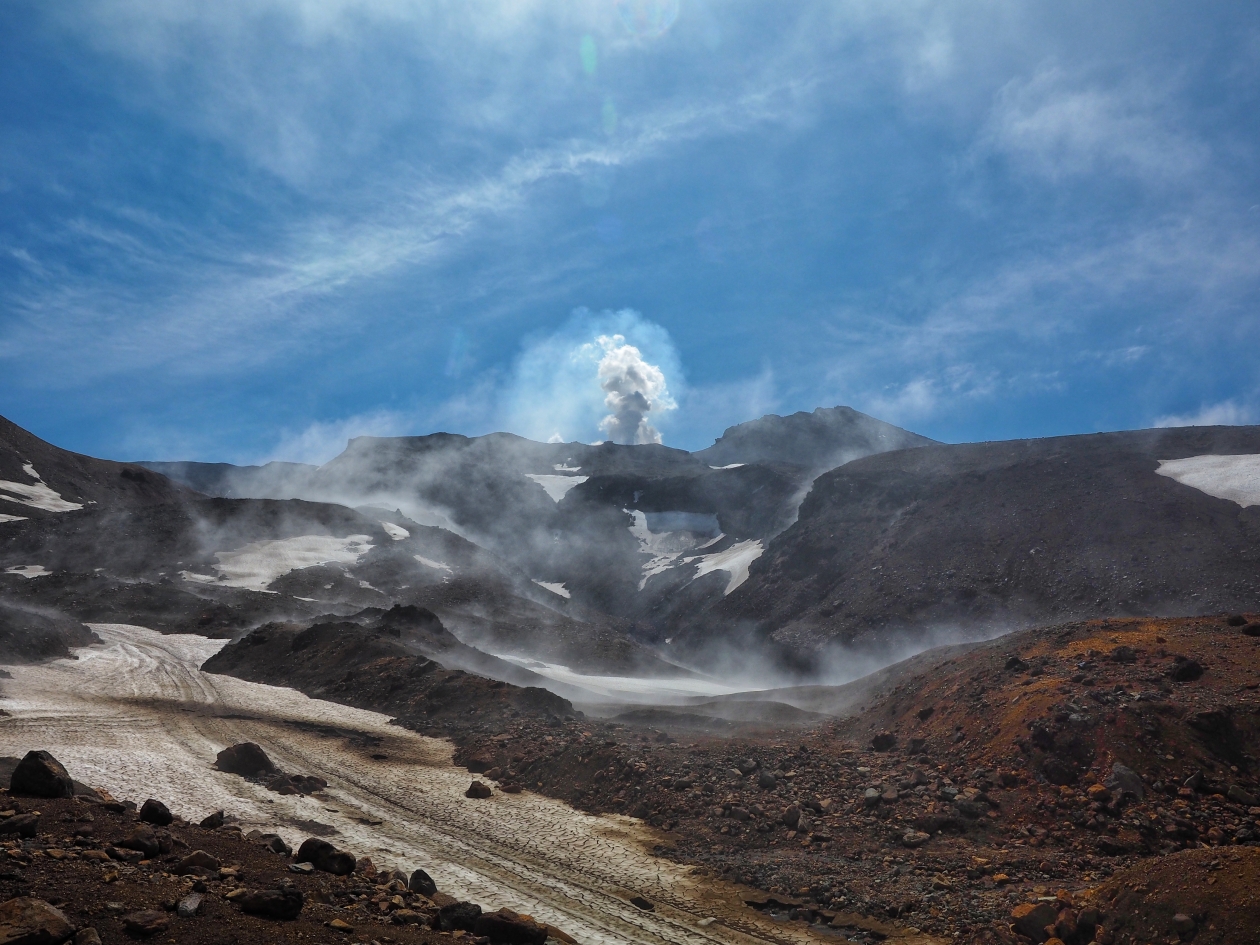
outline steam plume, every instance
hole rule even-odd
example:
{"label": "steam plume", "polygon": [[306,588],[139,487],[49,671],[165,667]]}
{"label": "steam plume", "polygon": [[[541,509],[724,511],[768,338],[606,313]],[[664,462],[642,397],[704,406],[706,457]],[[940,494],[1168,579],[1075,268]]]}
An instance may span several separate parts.
{"label": "steam plume", "polygon": [[649,422],[649,414],[675,409],[676,405],[669,393],[664,374],[659,367],[646,362],[637,347],[627,344],[624,336],[616,334],[599,336],[595,342],[604,352],[598,364],[598,376],[601,388],[606,392],[604,403],[611,412],[599,424],[613,443],[624,444],[661,443],[661,435]]}

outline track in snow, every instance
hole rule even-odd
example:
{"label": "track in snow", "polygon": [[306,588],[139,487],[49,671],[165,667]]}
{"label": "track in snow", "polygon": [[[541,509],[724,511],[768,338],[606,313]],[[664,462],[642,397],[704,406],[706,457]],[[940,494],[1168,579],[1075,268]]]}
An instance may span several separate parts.
{"label": "track in snow", "polygon": [[[105,644],[76,651],[80,659],[11,668],[15,679],[4,683],[3,707],[12,715],[0,719],[0,754],[20,755],[33,748],[49,749],[77,779],[138,802],[153,795],[193,822],[218,808],[238,817],[242,828],[273,828],[294,846],[309,833],[303,822],[314,821],[337,830],[332,841],[383,866],[427,868],[443,891],[496,909],[504,906],[533,915],[571,933],[580,943],[805,943],[819,940],[800,925],[777,923],[744,906],[734,888],[694,878],[686,868],[650,855],[651,833],[627,818],[587,816],[551,799],[528,793],[474,802],[463,797],[471,776],[452,765],[449,744],[389,725],[387,716],[312,699],[293,691],[200,672],[199,666],[225,642],[194,636],[164,636],[143,627],[92,625]],[[285,797],[210,767],[218,750],[246,739],[260,744],[284,771],[325,777],[330,786],[321,798]],[[625,900],[638,893],[657,903],[656,913],[641,912]]]}

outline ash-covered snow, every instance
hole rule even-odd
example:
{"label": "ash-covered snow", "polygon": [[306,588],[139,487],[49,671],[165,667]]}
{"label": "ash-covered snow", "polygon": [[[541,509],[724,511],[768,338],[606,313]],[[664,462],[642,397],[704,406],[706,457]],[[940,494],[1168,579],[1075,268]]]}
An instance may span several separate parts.
{"label": "ash-covered snow", "polygon": [[1175,460],[1161,460],[1157,473],[1212,496],[1236,502],[1243,508],[1260,504],[1260,454],[1222,455],[1208,454]]}
{"label": "ash-covered snow", "polygon": [[249,543],[238,550],[215,553],[219,563],[214,566],[218,576],[201,575],[186,571],[179,572],[186,580],[198,583],[211,583],[266,592],[273,581],[292,571],[324,564],[354,564],[373,547],[369,535],[352,535],[344,538],[322,535],[310,535]]}
{"label": "ash-covered snow", "polygon": [[404,540],[410,538],[410,531],[390,522],[382,521],[381,525],[383,529],[390,538],[394,540]]}
{"label": "ash-covered snow", "polygon": [[32,464],[23,464],[23,471],[34,479],[35,483],[21,483],[0,479],[0,499],[51,512],[65,512],[83,509],[83,504],[68,501],[42,481],[42,477],[36,471]]}
{"label": "ash-covered snow", "polygon": [[564,583],[534,580],[534,583],[553,593],[570,600],[571,595]]}
{"label": "ash-covered snow", "polygon": [[569,490],[586,481],[590,477],[582,476],[560,475],[526,474],[531,479],[540,485],[554,502],[560,502]]}
{"label": "ash-covered snow", "polygon": [[747,540],[738,543],[723,551],[707,555],[683,559],[685,563],[697,563],[696,579],[715,570],[726,570],[731,576],[723,593],[728,595],[748,579],[749,565],[764,553],[761,540]]}
{"label": "ash-covered snow", "polygon": [[20,521],[24,521],[28,520],[27,517],[4,514],[0,514],[0,523]]}
{"label": "ash-covered snow", "polygon": [[443,570],[449,572],[453,571],[448,565],[442,562],[433,560],[417,554],[413,556],[417,562],[427,567],[437,570]]}
{"label": "ash-covered snow", "polygon": [[41,565],[27,565],[7,568],[4,573],[6,574],[19,575],[25,578],[31,579],[53,574]]}

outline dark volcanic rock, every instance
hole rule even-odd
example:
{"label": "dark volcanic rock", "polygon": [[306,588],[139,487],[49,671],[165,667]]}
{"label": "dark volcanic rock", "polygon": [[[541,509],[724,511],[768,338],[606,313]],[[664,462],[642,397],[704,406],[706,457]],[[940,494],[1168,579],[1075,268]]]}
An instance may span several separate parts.
{"label": "dark volcanic rock", "polygon": [[168,826],[173,822],[173,817],[166,804],[151,798],[146,800],[139,810],[140,821],[162,827]]}
{"label": "dark volcanic rock", "polygon": [[421,894],[427,897],[431,897],[437,890],[436,883],[424,869],[416,869],[412,873],[408,881],[408,889]]}
{"label": "dark volcanic rock", "polygon": [[493,945],[544,945],[548,937],[547,927],[522,916],[503,910],[491,913],[484,913],[475,920],[472,930],[474,935],[487,937]]}
{"label": "dark volcanic rock", "polygon": [[288,921],[296,919],[304,906],[304,897],[301,891],[291,885],[272,890],[251,891],[236,901],[243,912],[265,918]]}
{"label": "dark volcanic rock", "polygon": [[66,770],[50,753],[42,750],[36,750],[28,752],[14,770],[10,782],[10,791],[13,795],[48,798],[71,797],[74,793],[73,781]]}
{"label": "dark volcanic rock", "polygon": [[454,902],[441,907],[438,913],[436,927],[442,931],[450,931],[461,930],[467,932],[472,932],[482,912],[481,906],[477,904],[468,902]]}
{"label": "dark volcanic rock", "polygon": [[75,929],[65,914],[45,901],[29,897],[19,897],[0,904],[0,941],[8,945],[59,945],[72,935]]}
{"label": "dark volcanic rock", "polygon": [[336,875],[349,875],[354,872],[356,864],[355,857],[351,853],[337,850],[329,841],[318,838],[308,838],[301,845],[294,859],[298,862],[309,862],[319,870]]}
{"label": "dark volcanic rock", "polygon": [[128,935],[139,938],[147,938],[166,931],[170,925],[170,919],[166,913],[153,910],[144,910],[124,916],[122,920],[124,928]]}
{"label": "dark volcanic rock", "polygon": [[231,746],[219,752],[216,758],[215,765],[219,770],[247,777],[255,777],[276,772],[276,767],[260,746],[250,741]]}
{"label": "dark volcanic rock", "polygon": [[485,799],[493,796],[493,790],[487,785],[480,781],[473,780],[469,788],[465,793],[465,797],[475,799]]}

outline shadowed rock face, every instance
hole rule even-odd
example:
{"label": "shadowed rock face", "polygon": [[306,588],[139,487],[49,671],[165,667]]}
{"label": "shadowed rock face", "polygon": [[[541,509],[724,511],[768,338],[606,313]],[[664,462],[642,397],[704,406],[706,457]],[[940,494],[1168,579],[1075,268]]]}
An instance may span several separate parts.
{"label": "shadowed rock face", "polygon": [[831,469],[858,458],[883,452],[933,445],[935,441],[871,417],[847,407],[819,408],[810,413],[801,412],[785,417],[770,415],[728,428],[712,446],[693,455],[714,466],[744,463],[791,464],[815,471]]}
{"label": "shadowed rock face", "polygon": [[1260,427],[1159,430],[953,446],[940,445],[862,458],[817,478],[795,524],[771,543],[744,585],[686,626],[697,647],[733,623],[754,624],[770,639],[805,651],[832,642],[878,647],[919,636],[934,627],[1002,630],[1051,620],[1116,615],[1187,615],[1248,608],[1260,595],[1260,509],[1215,497],[1156,473],[1160,460],[1200,455],[1260,453]]}

